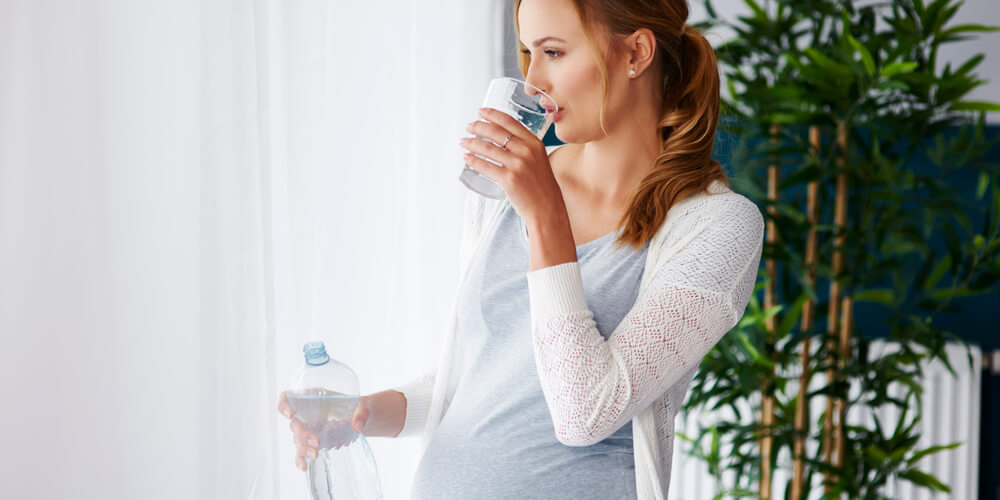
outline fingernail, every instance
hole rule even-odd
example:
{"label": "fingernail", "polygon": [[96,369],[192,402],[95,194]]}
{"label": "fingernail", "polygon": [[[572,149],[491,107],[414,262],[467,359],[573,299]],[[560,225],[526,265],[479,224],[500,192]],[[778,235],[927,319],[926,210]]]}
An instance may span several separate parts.
{"label": "fingernail", "polygon": [[308,442],[309,445],[314,447],[318,447],[319,444],[317,440],[315,439],[310,439]]}
{"label": "fingernail", "polygon": [[316,458],[316,451],[311,449],[309,450],[308,450],[307,454],[309,458]]}
{"label": "fingernail", "polygon": [[284,416],[285,414],[286,418],[291,419],[292,417],[291,412],[289,409],[285,409],[284,412]]}

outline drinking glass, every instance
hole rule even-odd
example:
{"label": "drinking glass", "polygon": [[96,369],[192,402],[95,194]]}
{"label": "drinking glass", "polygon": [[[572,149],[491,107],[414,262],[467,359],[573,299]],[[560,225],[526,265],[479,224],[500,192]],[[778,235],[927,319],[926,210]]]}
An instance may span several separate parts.
{"label": "drinking glass", "polygon": [[[539,138],[543,137],[558,107],[551,97],[539,89],[523,81],[507,77],[491,79],[482,107],[497,109],[512,117]],[[459,177],[460,181],[471,190],[485,197],[501,200],[506,197],[500,185],[491,178],[472,169],[465,165]],[[476,154],[480,158],[500,166],[501,164]],[[482,140],[489,141],[491,139],[477,137]]]}

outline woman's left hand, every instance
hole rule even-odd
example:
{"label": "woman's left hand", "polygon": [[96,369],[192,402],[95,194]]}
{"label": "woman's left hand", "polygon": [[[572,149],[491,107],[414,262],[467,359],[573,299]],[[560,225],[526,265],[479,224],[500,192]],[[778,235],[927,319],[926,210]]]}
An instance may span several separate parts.
{"label": "woman's left hand", "polygon": [[[460,145],[470,152],[464,155],[465,163],[474,170],[491,178],[501,186],[517,212],[523,219],[528,220],[540,215],[560,214],[565,216],[566,210],[562,193],[551,167],[545,147],[542,141],[509,115],[491,108],[481,108],[478,115],[484,120],[471,123],[466,130],[476,136],[490,140],[486,141],[473,137],[462,139]],[[477,154],[501,164],[498,166],[475,156],[471,153]]]}

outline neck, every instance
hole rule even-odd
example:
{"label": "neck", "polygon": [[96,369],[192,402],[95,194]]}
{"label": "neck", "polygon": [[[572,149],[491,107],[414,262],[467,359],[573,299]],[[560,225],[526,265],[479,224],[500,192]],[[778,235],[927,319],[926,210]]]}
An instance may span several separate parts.
{"label": "neck", "polygon": [[659,153],[660,143],[656,117],[651,116],[643,120],[636,116],[625,117],[625,123],[617,127],[609,136],[583,144],[574,168],[574,179],[579,187],[596,201],[627,202],[638,185],[650,171]]}
{"label": "neck", "polygon": [[639,137],[614,136],[585,144],[581,150],[580,167],[580,183],[591,193],[601,198],[617,198],[629,196],[642,179],[648,174],[658,154],[659,146],[650,140],[641,141]]}
{"label": "neck", "polygon": [[655,88],[655,71],[648,71],[639,78],[629,81],[631,99],[624,112],[615,117],[609,117],[607,124],[609,134],[583,144],[579,149],[579,155],[576,159],[573,175],[575,184],[594,201],[621,204],[626,203],[638,185],[650,171],[660,151],[661,144],[659,126],[661,103]]}

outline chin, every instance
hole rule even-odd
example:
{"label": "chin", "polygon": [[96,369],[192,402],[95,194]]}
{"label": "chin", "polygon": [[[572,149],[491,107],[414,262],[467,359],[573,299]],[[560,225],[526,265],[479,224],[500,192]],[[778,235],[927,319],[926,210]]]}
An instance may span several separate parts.
{"label": "chin", "polygon": [[578,132],[571,127],[568,127],[560,123],[554,125],[555,129],[554,131],[556,136],[561,142],[569,144],[578,144],[582,142]]}
{"label": "chin", "polygon": [[557,137],[561,142],[569,144],[581,144],[597,140],[605,136],[599,127],[596,131],[592,130],[581,130],[577,128],[568,127],[560,123],[556,124],[555,133]]}

